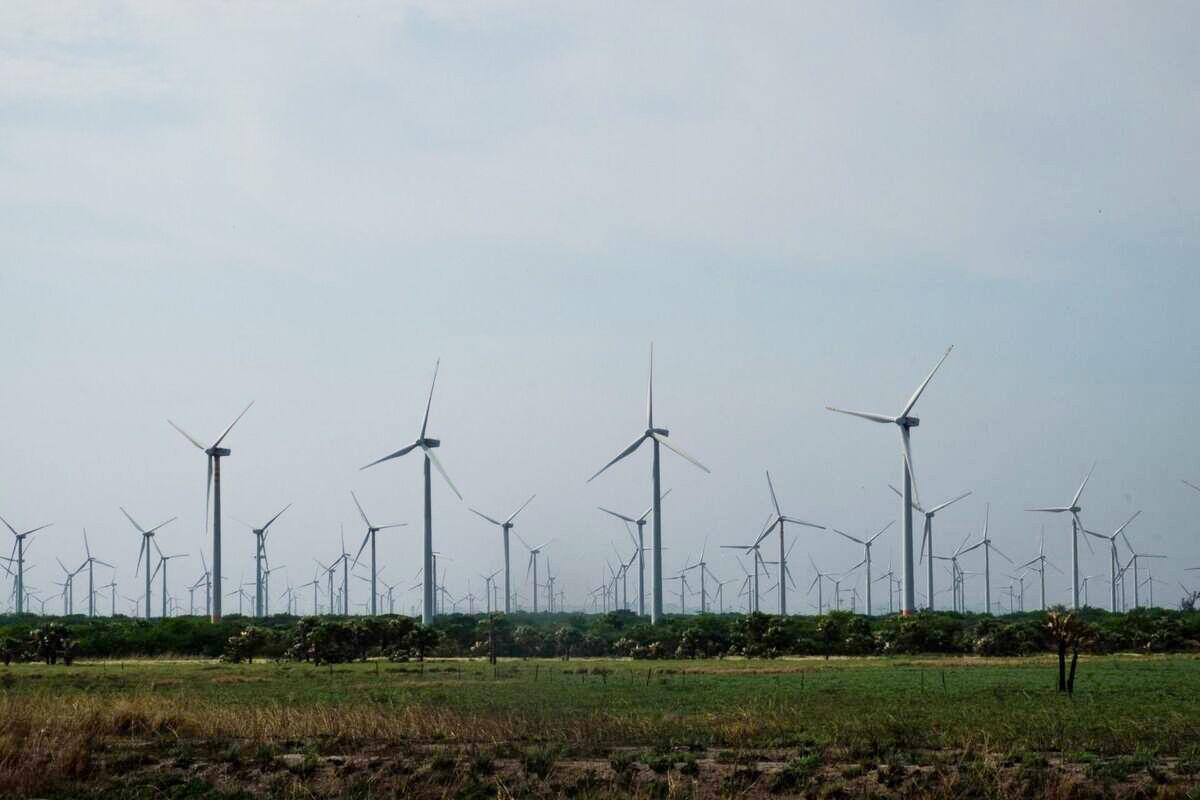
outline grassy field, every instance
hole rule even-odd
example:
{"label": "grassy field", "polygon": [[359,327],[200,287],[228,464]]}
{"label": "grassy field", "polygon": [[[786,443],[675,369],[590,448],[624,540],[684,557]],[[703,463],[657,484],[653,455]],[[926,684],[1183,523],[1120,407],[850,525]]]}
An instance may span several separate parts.
{"label": "grassy field", "polygon": [[1192,656],[1108,656],[1082,659],[1074,698],[1055,693],[1055,662],[1050,658],[810,659],[628,662],[607,660],[399,663],[375,662],[320,668],[305,664],[145,661],[78,663],[73,666],[16,665],[0,673],[0,791],[9,795],[138,797],[263,796],[538,796],[1022,796],[1200,796],[1200,658]]}

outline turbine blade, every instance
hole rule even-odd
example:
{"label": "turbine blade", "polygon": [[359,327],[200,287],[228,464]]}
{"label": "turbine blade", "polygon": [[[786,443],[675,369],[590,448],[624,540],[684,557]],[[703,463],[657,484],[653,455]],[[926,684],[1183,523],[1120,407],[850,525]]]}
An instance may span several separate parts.
{"label": "turbine blade", "polygon": [[901,432],[902,444],[905,462],[908,473],[914,503],[919,506],[920,502],[914,463],[911,450],[910,436],[907,428],[902,427]]}
{"label": "turbine blade", "polygon": [[865,542],[863,540],[835,528],[830,528],[833,532],[838,534],[850,540],[865,546]]}
{"label": "turbine blade", "polygon": [[942,357],[918,387],[909,400],[901,414],[901,417],[908,416],[923,392],[933,377],[953,350],[953,344],[947,349]]}
{"label": "turbine blade", "polygon": [[852,411],[842,408],[834,408],[833,405],[826,405],[826,411],[835,411],[839,414],[847,414],[851,416],[858,416],[865,420],[869,420],[872,422],[896,422],[895,416],[888,416],[881,414],[872,414],[867,411]]}
{"label": "turbine blade", "polygon": [[497,526],[501,526],[504,524],[499,521],[488,516],[477,510],[473,508],[468,508],[471,512],[484,519],[490,523]]}
{"label": "turbine blade", "polygon": [[1135,519],[1140,515],[1141,511],[1142,510],[1138,510],[1125,522],[1113,533],[1114,538],[1117,534],[1122,534],[1127,526]]}
{"label": "turbine blade", "polygon": [[1079,488],[1075,494],[1071,504],[1072,508],[1078,505],[1078,501],[1096,466],[1096,462],[1093,462],[1093,464]]}
{"label": "turbine blade", "polygon": [[352,498],[357,508],[364,523],[370,528],[371,524],[365,512],[357,498],[355,492],[351,491]]}
{"label": "turbine blade", "polygon": [[410,445],[374,461],[360,468],[360,470],[364,470],[370,467],[389,460],[403,456],[414,449],[419,446],[419,442],[415,442]]}
{"label": "turbine blade", "polygon": [[525,507],[529,505],[536,496],[536,494],[532,495],[519,507],[506,519],[506,523],[510,523]]}
{"label": "turbine blade", "polygon": [[1196,491],[1200,493],[1200,487],[1193,483],[1185,479],[1181,479],[1183,483],[1191,488]]}
{"label": "turbine blade", "polygon": [[895,520],[893,520],[888,523],[873,536],[869,539],[867,541],[868,544],[872,543],[880,536],[890,528],[895,522]]}
{"label": "turbine blade", "polygon": [[765,470],[771,499],[778,517],[783,517],[782,512],[780,508],[770,475],[769,470]]}
{"label": "turbine blade", "polygon": [[122,512],[131,523],[140,533],[145,534],[146,532],[131,516],[123,507],[119,507]]}
{"label": "turbine blade", "polygon": [[222,433],[218,439],[214,443],[212,447],[215,448],[220,446],[220,444],[246,412],[254,405],[254,401],[251,401],[235,419],[230,424]]}
{"label": "turbine blade", "polygon": [[423,447],[423,451],[433,464],[455,494],[461,500],[463,499],[461,494],[452,481],[439,460],[431,448]]}
{"label": "turbine blade", "polygon": [[192,436],[185,431],[168,418],[168,423],[178,432],[200,450],[206,450],[205,446]]}
{"label": "turbine blade", "polygon": [[616,463],[636,451],[649,434],[643,434],[614,458],[607,463],[586,481],[590,482]]}
{"label": "turbine blade", "polygon": [[636,524],[637,520],[603,507],[598,506],[597,508],[602,511],[626,522]]}
{"label": "turbine blade", "polygon": [[1024,511],[1031,512],[1037,512],[1060,513],[1072,511],[1069,507],[1044,507],[1040,508],[1028,508]]}
{"label": "turbine blade", "polygon": [[431,404],[437,377],[440,366],[440,357],[435,361],[435,368],[427,401],[427,404],[422,422],[420,439],[424,440],[426,436],[427,425],[430,412]]}
{"label": "turbine blade", "polygon": [[359,559],[369,540],[371,535],[371,530],[369,527],[366,535],[365,535],[359,550],[356,554],[352,564],[352,568],[356,567]]}
{"label": "turbine blade", "polygon": [[969,496],[974,492],[968,491],[960,495],[931,509],[929,513],[933,514]]}
{"label": "turbine blade", "polygon": [[825,526],[809,522],[788,516],[783,516],[782,519],[787,522],[792,524],[796,524],[821,530],[826,530]]}
{"label": "turbine blade", "polygon": [[651,435],[657,442],[671,450],[707,473],[712,471],[696,459],[671,443],[666,436],[658,433],[652,433]]}
{"label": "turbine blade", "polygon": [[173,517],[149,529],[144,533],[152,534],[163,527],[178,518],[177,517]]}
{"label": "turbine blade", "polygon": [[291,503],[290,503],[274,516],[262,527],[262,531],[265,533],[268,528],[290,507]]}

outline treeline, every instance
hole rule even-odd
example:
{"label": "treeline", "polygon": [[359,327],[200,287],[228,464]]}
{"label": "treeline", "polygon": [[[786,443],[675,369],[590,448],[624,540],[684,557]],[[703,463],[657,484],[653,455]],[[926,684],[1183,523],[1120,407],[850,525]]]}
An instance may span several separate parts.
{"label": "treeline", "polygon": [[[406,616],[298,618],[280,615],[259,620],[232,616],[215,625],[200,616],[163,619],[0,617],[0,653],[18,661],[40,656],[49,629],[74,658],[105,658],[171,656],[225,657],[234,660],[258,657],[334,662],[380,656],[401,659],[425,657],[561,657],[706,658],[727,656],[776,657],[791,655],[892,655],[931,653],[1003,656],[1028,654],[1054,648],[1045,612],[1032,612],[1001,617],[943,612],[869,618],[839,611],[821,616],[780,616],[757,613],[668,617],[656,627],[631,612],[619,611],[601,615],[570,614],[450,615],[440,617],[429,628]],[[1074,615],[1083,626],[1082,652],[1175,652],[1200,650],[1200,613],[1154,608],[1118,614],[1087,608]]]}

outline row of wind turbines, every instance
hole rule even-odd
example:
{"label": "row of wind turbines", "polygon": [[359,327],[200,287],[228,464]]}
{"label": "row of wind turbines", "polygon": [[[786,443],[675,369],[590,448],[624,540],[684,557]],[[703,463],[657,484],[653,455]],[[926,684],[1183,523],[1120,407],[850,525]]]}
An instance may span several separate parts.
{"label": "row of wind turbines", "polygon": [[[895,416],[826,406],[829,411],[895,427],[900,434],[901,488],[889,487],[901,500],[900,580],[896,581],[893,569],[879,579],[872,575],[872,546],[893,524],[862,537],[783,513],[769,471],[766,478],[773,510],[764,527],[752,542],[722,545],[753,560],[739,595],[746,595],[749,609],[759,610],[759,571],[769,576],[768,565],[777,566],[778,613],[788,614],[788,585],[796,585],[787,561],[796,540],[788,547],[786,532],[792,527],[827,530],[863,548],[863,560],[842,573],[824,573],[812,562],[819,612],[824,608],[823,587],[826,580],[835,583],[835,604],[841,605],[841,581],[863,566],[866,613],[873,613],[872,585],[885,577],[889,580],[889,605],[895,606],[891,586],[898,588],[900,612],[907,614],[917,610],[917,561],[925,562],[925,608],[935,606],[934,560],[948,562],[955,610],[965,607],[964,579],[971,573],[963,569],[959,559],[978,549],[984,555],[985,609],[992,610],[991,553],[1010,561],[990,540],[986,510],[981,540],[969,545],[966,539],[949,555],[936,554],[933,521],[938,513],[970,495],[969,491],[926,509],[918,493],[910,436],[921,420],[913,414],[918,401],[953,350],[948,348]],[[724,584],[715,577],[705,559],[707,547],[677,575],[665,576],[663,556],[662,499],[661,448],[668,449],[707,474],[710,469],[682,449],[654,419],[654,354],[651,346],[645,429],[627,446],[586,480],[590,483],[649,443],[651,504],[637,518],[602,507],[601,511],[637,528],[634,556],[626,563],[618,553],[619,571],[609,566],[608,580],[591,593],[617,608],[616,581],[619,574],[623,583],[636,559],[638,580],[638,614],[645,614],[646,553],[650,553],[650,621],[656,625],[664,616],[664,581],[680,581],[680,607],[685,610],[689,571],[699,575],[701,611],[708,611],[707,579],[715,580],[722,605]],[[206,456],[205,529],[211,524],[212,570],[205,559],[201,576],[188,590],[204,589],[206,613],[216,623],[222,618],[224,596],[244,598],[245,585],[226,595],[223,590],[222,547],[221,462],[232,453],[222,444],[253,405],[253,401],[207,446],[171,420],[167,423]],[[364,470],[420,450],[423,464],[423,563],[419,571],[423,621],[430,624],[439,606],[438,551],[434,550],[432,469],[436,469],[460,502],[463,498],[436,454],[442,441],[429,435],[428,426],[440,360],[435,367],[419,433],[415,441],[365,465]],[[1140,511],[1109,535],[1085,528],[1080,518],[1080,499],[1096,465],[1092,466],[1068,505],[1027,509],[1036,512],[1069,515],[1071,526],[1071,606],[1080,607],[1080,593],[1095,576],[1080,576],[1079,537],[1102,539],[1109,544],[1110,607],[1116,611],[1126,572],[1132,569],[1135,604],[1140,585],[1139,560],[1165,558],[1162,554],[1136,552],[1125,531]],[[349,613],[349,575],[369,546],[370,613],[377,614],[382,597],[394,608],[394,584],[385,596],[378,589],[377,533],[407,523],[372,524],[355,493],[353,500],[367,530],[353,561],[343,542],[340,554],[308,583],[287,590],[289,609],[296,591],[312,586],[316,610],[320,577],[328,579],[331,612],[335,569],[342,567],[342,613]],[[554,539],[534,547],[514,532],[515,520],[535,497],[531,496],[504,520],[471,508],[473,513],[501,530],[504,567],[485,577],[488,605],[499,604],[495,577],[503,571],[504,612],[513,609],[510,534],[516,535],[529,553],[528,572],[533,572],[533,609],[538,611],[538,556]],[[152,579],[162,574],[162,608],[168,609],[166,575],[169,561],[188,554],[163,554],[154,535],[175,517],[146,529],[122,506],[121,511],[141,536],[136,573],[145,574],[145,616],[150,617]],[[290,506],[286,506],[260,527],[249,526],[255,538],[254,613],[264,614],[269,604],[270,567],[266,547],[269,529]],[[14,579],[15,609],[22,614],[29,594],[25,586],[26,539],[48,525],[19,532],[4,520],[14,537],[13,551],[0,564]],[[111,565],[93,557],[85,537],[86,560],[74,571],[62,564],[64,609],[73,605],[73,578],[87,567],[89,583],[89,614],[95,612],[94,564]],[[1044,608],[1046,560],[1043,541],[1038,556],[1015,568],[1039,574]],[[764,560],[761,550],[768,537],[777,532],[777,560]],[[925,517],[919,553],[914,546],[913,511]],[[1131,551],[1129,561],[1120,561],[1117,538]],[[547,597],[552,607],[555,601],[554,578],[549,576]],[[650,543],[645,542],[645,525],[650,524]],[[1025,572],[1019,578],[1023,595]],[[115,601],[115,581],[109,587]]]}

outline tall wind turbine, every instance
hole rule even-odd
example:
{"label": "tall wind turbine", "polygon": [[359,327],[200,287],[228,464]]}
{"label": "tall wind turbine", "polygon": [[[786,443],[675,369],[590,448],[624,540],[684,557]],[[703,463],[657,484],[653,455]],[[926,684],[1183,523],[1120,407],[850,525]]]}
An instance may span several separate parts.
{"label": "tall wind turbine", "polygon": [[119,507],[121,511],[141,535],[141,540],[135,576],[142,567],[142,556],[145,555],[145,619],[151,619],[151,579],[152,575],[151,564],[152,553],[151,546],[155,532],[177,518],[173,517],[149,529],[142,528],[123,507]]}
{"label": "tall wind turbine", "polygon": [[88,613],[89,617],[95,617],[94,578],[94,565],[98,563],[111,568],[116,569],[113,565],[107,562],[94,557],[90,551],[86,529],[83,529],[83,535],[85,546],[86,560],[84,562],[88,569]]}
{"label": "tall wind turbine", "polygon": [[1096,466],[1094,462],[1074,496],[1070,505],[1065,507],[1050,507],[1027,509],[1027,511],[1053,513],[1067,513],[1071,514],[1072,532],[1072,609],[1080,608],[1079,597],[1080,582],[1078,550],[1079,533],[1083,526],[1077,514],[1082,510],[1079,504],[1080,497]]}
{"label": "tall wind turbine", "polygon": [[497,520],[473,508],[469,509],[475,514],[489,522],[500,527],[502,532],[504,556],[505,593],[505,614],[510,613],[511,607],[510,547],[509,535],[514,525],[513,519],[533,500],[536,495],[531,495],[527,500],[503,521]]}
{"label": "tall wind turbine", "polygon": [[8,560],[10,562],[15,561],[17,565],[15,588],[16,597],[15,606],[16,615],[20,615],[25,612],[24,601],[25,596],[24,581],[24,555],[25,539],[32,534],[53,524],[49,523],[19,533],[1,516],[0,519],[15,537],[12,551]]}
{"label": "tall wind turbine", "polygon": [[177,558],[187,557],[187,554],[180,554],[164,555],[161,551],[156,542],[154,542],[154,547],[159,556],[159,563],[155,570],[154,575],[161,569],[163,577],[161,586],[162,600],[162,618],[169,616],[168,605],[167,578],[167,561]]}
{"label": "tall wind turbine", "polygon": [[997,548],[995,546],[989,536],[990,503],[985,508],[985,523],[981,540],[975,544],[962,549],[958,554],[960,556],[981,547],[984,549],[985,566],[984,570],[985,584],[985,613],[992,614],[990,574],[990,552],[994,551],[1011,564],[1013,564],[1012,560]]}
{"label": "tall wind turbine", "polygon": [[1117,574],[1120,568],[1116,538],[1122,535],[1127,526],[1141,514],[1140,509],[1114,531],[1114,533],[1108,536],[1084,528],[1083,533],[1107,541],[1109,545],[1110,555],[1110,611],[1114,613],[1118,610],[1117,605]]}
{"label": "tall wind turbine", "polygon": [[651,467],[653,506],[652,546],[653,558],[651,624],[657,624],[663,617],[663,584],[661,518],[661,502],[660,445],[668,448],[707,473],[709,469],[669,441],[669,431],[664,428],[655,428],[653,417],[653,346],[651,346],[646,430],[630,445],[587,480],[592,481],[614,464],[633,453],[647,440],[651,441],[652,451],[652,463]]}
{"label": "tall wind turbine", "polygon": [[255,583],[256,587],[255,602],[255,616],[260,617],[265,616],[265,609],[268,601],[264,593],[263,572],[263,565],[266,560],[265,541],[268,530],[273,523],[291,506],[290,502],[260,528],[251,527],[251,531],[255,537],[255,566],[256,570]]}
{"label": "tall wind turbine", "polygon": [[747,545],[719,545],[723,549],[731,549],[743,551],[743,554],[752,555],[754,567],[753,573],[746,572],[748,579],[752,579],[753,602],[750,610],[758,613],[760,603],[759,580],[759,567],[762,566],[764,574],[770,579],[770,574],[765,562],[761,555],[760,548],[762,542],[770,532],[769,528],[757,537],[755,541]]}
{"label": "tall wind turbine", "polygon": [[[254,403],[252,400],[221,434],[211,446],[206,447],[168,418],[169,424],[195,446],[206,454],[207,462],[205,527],[207,531],[209,510],[211,501],[213,528],[213,555],[211,603],[212,607],[211,622],[219,623],[222,615],[221,506],[220,481],[220,467],[221,459],[231,454],[230,449],[221,447],[222,442],[236,424]],[[147,601],[147,617],[149,617],[149,605]]]}
{"label": "tall wind turbine", "polygon": [[361,546],[354,560],[354,566],[358,564],[358,560],[369,541],[371,548],[371,576],[369,581],[371,586],[371,600],[370,607],[372,616],[377,616],[377,573],[376,533],[381,530],[405,526],[408,523],[395,523],[376,526],[371,523],[353,491],[351,491],[352,497],[363,521],[368,528]]}
{"label": "tall wind turbine", "polygon": [[[924,525],[922,543],[920,549],[919,560],[924,560],[927,546],[929,554],[933,552],[933,518],[940,511],[972,494],[970,490],[952,499],[942,503],[927,510],[922,507],[918,501],[914,500],[912,504],[913,508],[924,515]],[[934,573],[933,558],[927,560],[927,606],[930,611],[934,611]],[[903,494],[895,487],[889,484],[889,488],[898,496],[903,498]]]}
{"label": "tall wind turbine", "polygon": [[[377,464],[400,457],[419,447],[424,455],[424,566],[422,622],[428,626],[433,622],[435,598],[434,590],[436,581],[433,564],[432,518],[431,493],[431,464],[437,469],[453,492],[461,500],[462,496],[451,480],[433,451],[440,446],[440,440],[427,437],[427,427],[432,399],[440,362],[440,358],[436,363],[433,377],[419,436],[415,442],[362,467],[366,469]],[[434,580],[427,579],[434,574]]]}
{"label": "tall wind turbine", "polygon": [[895,416],[848,410],[827,406],[828,410],[853,416],[879,423],[889,423],[897,425],[901,434],[903,486],[902,500],[903,530],[902,559],[904,589],[902,607],[902,613],[907,615],[915,611],[915,585],[913,535],[913,510],[915,474],[910,443],[910,429],[919,425],[919,418],[910,415],[919,398],[935,374],[953,350],[951,346],[914,392],[900,414]]}
{"label": "tall wind turbine", "polygon": [[883,528],[868,538],[863,540],[835,528],[831,529],[836,533],[863,546],[864,550],[864,558],[860,563],[846,573],[847,575],[859,566],[866,566],[866,616],[872,616],[872,570],[871,547],[876,540],[894,524],[894,520],[886,524]]}
{"label": "tall wind turbine", "polygon": [[786,584],[784,578],[790,576],[787,567],[785,548],[785,523],[791,523],[824,531],[825,526],[808,522],[792,517],[783,514],[774,489],[769,470],[766,470],[766,477],[773,506],[775,510],[775,516],[769,523],[767,527],[767,534],[777,526],[779,533],[779,561],[781,576],[779,583],[779,614],[783,616],[787,615]]}

